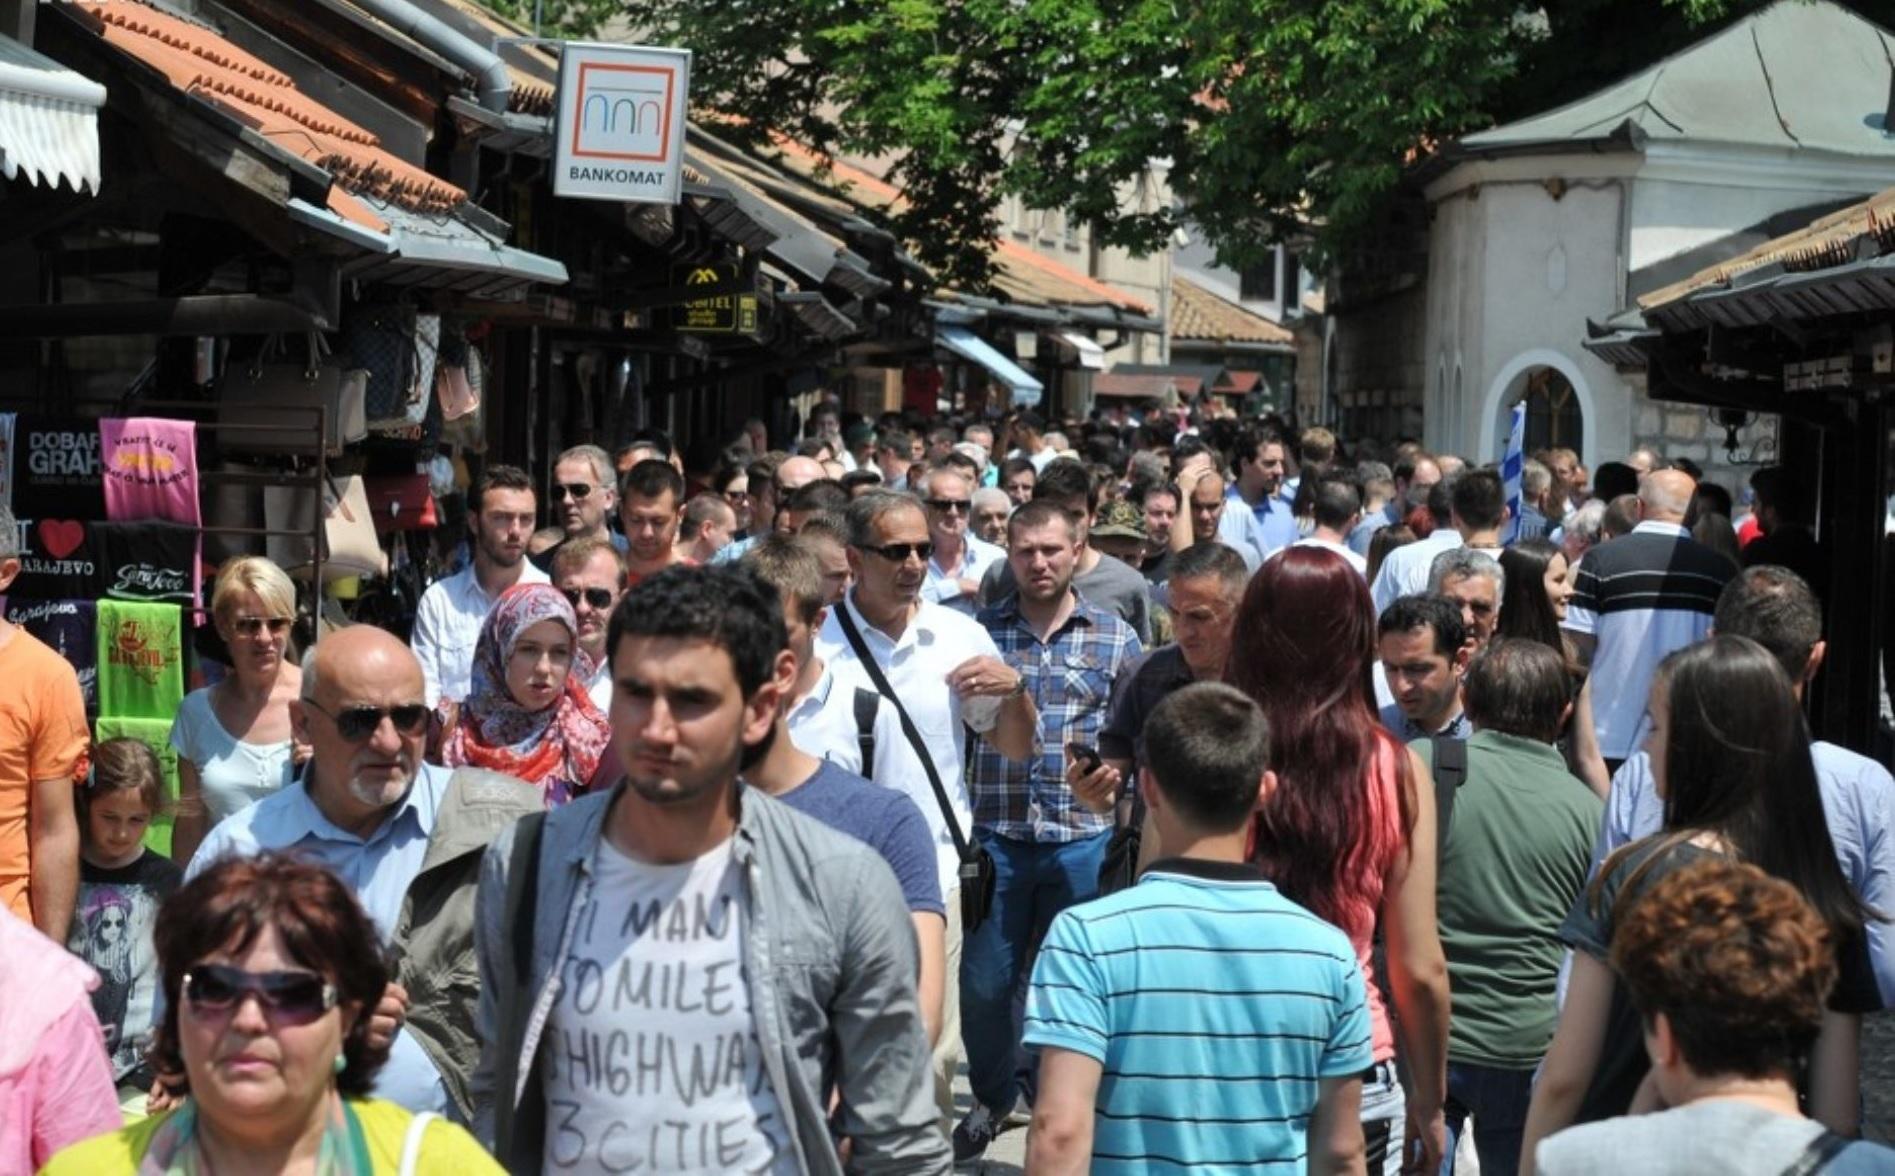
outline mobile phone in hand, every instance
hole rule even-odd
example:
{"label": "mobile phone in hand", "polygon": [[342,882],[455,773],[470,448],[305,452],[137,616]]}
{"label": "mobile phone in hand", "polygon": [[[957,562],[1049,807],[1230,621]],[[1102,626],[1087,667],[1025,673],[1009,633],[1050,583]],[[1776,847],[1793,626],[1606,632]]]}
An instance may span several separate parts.
{"label": "mobile phone in hand", "polygon": [[1101,765],[1101,758],[1096,748],[1086,744],[1077,742],[1067,742],[1066,747],[1067,753],[1075,760],[1080,762],[1083,771],[1089,774],[1098,770]]}

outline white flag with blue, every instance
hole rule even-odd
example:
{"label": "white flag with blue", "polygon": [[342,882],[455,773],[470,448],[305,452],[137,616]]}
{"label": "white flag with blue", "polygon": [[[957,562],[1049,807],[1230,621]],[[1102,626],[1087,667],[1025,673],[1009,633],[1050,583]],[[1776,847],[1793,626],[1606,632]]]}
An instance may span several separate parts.
{"label": "white flag with blue", "polygon": [[1509,517],[1503,529],[1502,540],[1504,545],[1511,546],[1517,539],[1522,512],[1522,477],[1524,461],[1524,440],[1526,405],[1524,398],[1512,407],[1507,447],[1501,465],[1501,471],[1508,505]]}

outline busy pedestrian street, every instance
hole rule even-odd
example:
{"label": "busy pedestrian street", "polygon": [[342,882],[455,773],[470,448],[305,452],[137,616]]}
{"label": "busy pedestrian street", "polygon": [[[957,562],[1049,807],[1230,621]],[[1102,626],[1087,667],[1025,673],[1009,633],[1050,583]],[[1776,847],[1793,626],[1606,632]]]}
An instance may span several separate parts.
{"label": "busy pedestrian street", "polygon": [[1542,6],[1394,0],[1124,6],[696,0],[0,0],[0,1176],[1170,1176],[1895,1176],[1895,57],[1895,5],[1839,0],[1602,0]]}

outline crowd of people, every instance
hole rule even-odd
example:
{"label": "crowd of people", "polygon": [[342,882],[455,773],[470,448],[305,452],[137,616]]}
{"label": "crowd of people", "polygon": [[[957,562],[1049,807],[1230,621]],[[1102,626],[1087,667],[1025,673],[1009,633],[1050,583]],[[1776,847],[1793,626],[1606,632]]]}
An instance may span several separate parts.
{"label": "crowd of people", "polygon": [[[758,421],[685,447],[648,432],[617,453],[579,445],[553,463],[550,502],[523,470],[491,465],[473,486],[459,566],[424,593],[410,635],[353,624],[294,652],[297,585],[263,558],[221,567],[207,609],[225,669],[179,705],[167,747],[91,738],[73,670],[27,632],[0,624],[0,1174],[267,1171],[938,1173],[978,1165],[1002,1133],[1025,1127],[1028,1172],[1451,1173],[1471,1153],[1483,1174],[1895,1172],[1895,1154],[1857,1136],[1860,1019],[1895,998],[1895,778],[1876,761],[1809,736],[1801,699],[1824,662],[1823,560],[1792,470],[1759,470],[1748,514],[1690,464],[1645,449],[1589,472],[1569,449],[1532,455],[1515,496],[1497,471],[1410,444],[1345,450],[1330,431],[1222,416],[1074,421],[863,419],[825,402],[781,449]],[[0,508],[0,592],[18,571],[17,526]],[[173,815],[169,856],[146,847],[153,820]]]}

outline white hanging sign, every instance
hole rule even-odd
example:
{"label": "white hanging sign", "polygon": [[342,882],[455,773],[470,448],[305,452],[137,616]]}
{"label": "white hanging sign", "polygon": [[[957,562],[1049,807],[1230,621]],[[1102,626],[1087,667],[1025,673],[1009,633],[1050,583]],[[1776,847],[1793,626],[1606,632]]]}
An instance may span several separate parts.
{"label": "white hanging sign", "polygon": [[680,200],[691,50],[568,41],[562,46],[555,133],[554,193],[559,196],[641,203],[675,204]]}

